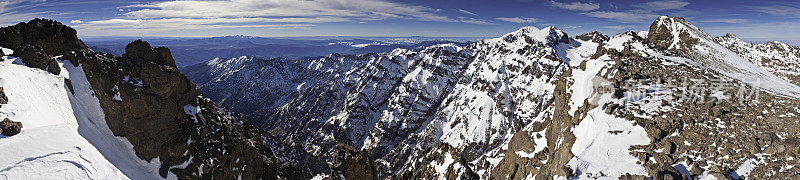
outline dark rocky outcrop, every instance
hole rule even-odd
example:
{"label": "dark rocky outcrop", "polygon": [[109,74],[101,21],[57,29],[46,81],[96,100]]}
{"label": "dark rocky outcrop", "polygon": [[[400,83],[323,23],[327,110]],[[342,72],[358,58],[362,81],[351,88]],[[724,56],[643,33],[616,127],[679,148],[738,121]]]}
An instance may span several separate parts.
{"label": "dark rocky outcrop", "polygon": [[[308,172],[287,168],[281,169],[277,163],[270,147],[265,142],[264,137],[256,129],[239,116],[230,116],[209,100],[199,97],[194,84],[174,66],[174,62],[168,62],[169,49],[163,48],[153,48],[145,41],[136,41],[127,46],[129,50],[121,57],[107,58],[94,54],[99,60],[82,63],[88,79],[94,89],[106,115],[108,125],[115,135],[127,138],[134,146],[137,156],[148,161],[158,157],[162,164],[159,174],[165,177],[170,171],[182,179],[211,178],[234,179],[240,175],[245,179],[251,179],[259,177],[270,177],[274,178],[291,176],[310,179]],[[200,112],[195,115],[186,114],[185,107],[199,107]],[[185,169],[169,168],[189,161]],[[122,100],[113,100],[117,92]]]}
{"label": "dark rocky outcrop", "polygon": [[3,104],[7,104],[8,102],[8,98],[4,92],[4,91],[3,87],[0,87],[0,105]]}
{"label": "dark rocky outcrop", "polygon": [[585,41],[589,41],[598,43],[602,43],[610,39],[609,38],[609,37],[597,31],[592,31],[594,32],[588,32],[575,37],[577,39],[579,39]]}
{"label": "dark rocky outcrop", "polygon": [[337,178],[341,177],[344,179],[378,179],[374,158],[369,153],[362,151],[360,151],[350,146],[342,144],[340,144],[335,147],[332,157],[331,168],[332,173],[331,177]]}
{"label": "dark rocky outcrop", "polygon": [[[689,24],[683,17],[677,17],[661,16],[652,23],[649,29],[646,40],[654,44],[659,50],[664,50],[672,48],[678,50],[686,51],[699,41],[699,40],[691,36],[688,29],[684,26],[689,26]],[[678,39],[675,39],[674,34],[678,34]]]}
{"label": "dark rocky outcrop", "polygon": [[164,65],[172,67],[176,67],[175,62],[173,58],[169,49],[163,46],[158,48],[152,48],[148,42],[139,39],[127,45],[125,49],[125,54],[122,55],[123,58],[134,64],[140,65],[146,63],[152,62],[158,65]]}
{"label": "dark rocky outcrop", "polygon": [[77,50],[84,51],[89,51],[85,44],[77,38],[77,31],[74,29],[56,21],[44,19],[35,19],[28,22],[22,22],[12,26],[0,28],[0,47],[9,48],[14,50],[13,56],[20,57],[25,65],[35,68],[43,69],[55,74],[60,74],[60,69],[56,60],[52,57],[67,54]]}
{"label": "dark rocky outcrop", "polygon": [[15,122],[10,120],[10,119],[7,118],[2,121],[0,121],[0,131],[2,131],[2,135],[8,136],[12,136],[16,135],[20,133],[22,128],[23,127],[21,122]]}

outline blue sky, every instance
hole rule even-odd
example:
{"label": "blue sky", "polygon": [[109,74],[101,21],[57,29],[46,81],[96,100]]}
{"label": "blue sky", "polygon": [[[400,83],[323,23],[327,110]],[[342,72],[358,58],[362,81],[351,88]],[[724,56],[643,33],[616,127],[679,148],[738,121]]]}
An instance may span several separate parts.
{"label": "blue sky", "polygon": [[219,36],[240,34],[246,35],[280,37],[285,36],[423,36],[496,37],[524,26],[555,26],[573,35],[595,30],[612,35],[620,32],[646,30],[650,23],[659,15],[681,16],[713,35],[719,35],[730,32],[746,39],[795,41],[800,40],[800,2],[792,0],[778,1],[720,0],[691,1],[685,0],[454,0],[226,0],[140,1],[113,0],[0,0],[0,24],[7,25],[37,17],[43,17],[59,20],[78,29],[81,36],[150,36],[193,37]]}

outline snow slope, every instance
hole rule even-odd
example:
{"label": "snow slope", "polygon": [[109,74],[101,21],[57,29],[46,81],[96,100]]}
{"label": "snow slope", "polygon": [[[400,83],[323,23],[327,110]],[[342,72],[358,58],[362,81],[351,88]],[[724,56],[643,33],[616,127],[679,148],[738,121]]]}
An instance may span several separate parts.
{"label": "snow slope", "polygon": [[[114,136],[107,126],[103,111],[86,78],[81,66],[75,67],[68,61],[63,61],[61,75],[55,75],[43,70],[31,68],[21,65],[18,58],[4,57],[5,61],[0,62],[0,84],[9,98],[9,103],[0,107],[0,119],[7,118],[23,123],[22,133],[10,137],[0,136],[0,149],[5,150],[0,159],[0,179],[160,179],[157,171],[160,164],[156,158],[151,164],[136,156],[131,144],[124,138]],[[74,90],[73,95],[65,84],[65,79],[70,79]]]}
{"label": "snow slope", "polygon": [[[575,155],[568,164],[571,168],[578,170],[577,176],[581,178],[594,178],[591,176],[599,176],[601,173],[609,177],[618,177],[627,173],[638,175],[648,175],[641,163],[637,165],[638,159],[631,154],[629,148],[634,145],[645,145],[651,143],[644,129],[640,126],[633,125],[633,122],[607,114],[599,107],[590,111],[587,117],[582,120],[573,130],[577,139],[572,147],[572,151]],[[621,132],[615,134],[609,133],[611,131],[616,131]]]}
{"label": "snow slope", "polygon": [[690,23],[682,19],[665,16],[661,16],[656,21],[658,26],[665,26],[667,30],[671,33],[673,42],[671,43],[670,48],[680,48],[679,44],[683,43],[686,38],[681,36],[685,33],[690,37],[698,41],[690,49],[694,53],[692,59],[704,66],[715,70],[727,76],[760,88],[777,95],[795,98],[800,98],[800,87],[789,82],[762,68],[729,49],[717,42],[709,35]]}

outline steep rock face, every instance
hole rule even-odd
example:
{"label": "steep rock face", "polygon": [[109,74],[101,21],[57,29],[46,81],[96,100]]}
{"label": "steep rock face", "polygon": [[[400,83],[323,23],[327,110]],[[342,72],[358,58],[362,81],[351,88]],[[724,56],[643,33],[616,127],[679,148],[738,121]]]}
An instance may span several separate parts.
{"label": "steep rock face", "polygon": [[680,17],[659,16],[651,25],[646,39],[654,44],[661,49],[676,49],[685,51],[694,48],[692,47],[699,40],[692,36],[698,33],[697,32],[698,28],[690,24],[684,19]]}
{"label": "steep rock face", "polygon": [[[71,73],[79,73],[86,83],[73,88],[71,76],[51,78],[64,78],[63,91],[96,100],[99,116],[105,122],[87,117],[74,117],[80,119],[87,119],[90,124],[107,126],[114,136],[90,138],[108,139],[121,138],[120,142],[129,144],[132,149],[112,149],[121,147],[104,144],[91,144],[104,153],[109,149],[120,152],[127,151],[135,153],[135,159],[110,159],[124,157],[112,155],[108,157],[115,169],[130,173],[126,168],[142,168],[143,164],[129,164],[140,159],[157,166],[156,176],[186,179],[206,178],[210,179],[261,178],[310,178],[313,174],[326,172],[326,168],[307,168],[314,165],[292,164],[288,165],[278,164],[292,159],[275,160],[279,158],[292,158],[282,153],[290,149],[272,149],[273,140],[263,135],[239,115],[222,110],[209,100],[198,96],[198,92],[193,83],[177,69],[167,47],[153,48],[146,42],[139,40],[128,45],[122,57],[108,56],[88,50],[78,38],[74,30],[54,21],[37,19],[30,22],[0,29],[0,46],[12,50],[28,67],[45,69],[57,75],[52,68],[42,68],[29,60],[38,61],[37,57],[60,57],[48,59],[57,65],[67,60],[76,68],[69,68]],[[69,96],[69,100],[76,115],[91,108]],[[125,174],[121,177],[151,177],[143,174]],[[35,47],[36,51],[19,53],[29,47]],[[308,157],[301,152],[292,157]],[[94,127],[82,125],[79,130]],[[295,161],[314,161],[308,159]]]}
{"label": "steep rock face", "polygon": [[[109,121],[108,126],[116,135],[128,138],[139,156],[148,161],[159,156],[163,163],[170,163],[168,151],[185,151],[185,147],[171,147],[176,149],[167,149],[172,144],[185,144],[188,137],[179,131],[183,126],[177,122],[188,119],[183,107],[196,98],[198,94],[193,84],[174,67],[158,64],[156,51],[145,42],[137,41],[129,45],[129,50],[139,50],[126,52],[120,60],[104,61],[107,63],[91,63],[92,61],[84,63],[84,67],[87,71],[87,78],[93,85]],[[147,57],[147,59],[132,59]],[[93,62],[105,62],[97,60]]]}

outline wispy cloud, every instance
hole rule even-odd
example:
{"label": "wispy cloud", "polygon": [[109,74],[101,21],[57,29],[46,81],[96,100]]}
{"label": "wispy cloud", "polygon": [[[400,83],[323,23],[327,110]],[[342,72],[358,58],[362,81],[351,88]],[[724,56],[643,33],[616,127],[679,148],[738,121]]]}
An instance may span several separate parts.
{"label": "wispy cloud", "polygon": [[649,2],[633,5],[633,6],[644,10],[653,11],[659,11],[676,9],[680,9],[690,4],[689,2],[676,0],[665,0],[663,1],[655,1]]}
{"label": "wispy cloud", "polygon": [[601,28],[609,29],[618,30],[622,30],[631,28],[633,26],[619,25],[615,25],[613,26],[602,26]]}
{"label": "wispy cloud", "polygon": [[23,12],[20,10],[27,9],[35,9],[36,3],[44,2],[46,0],[0,0],[0,24],[5,25],[16,23],[21,19],[30,19],[41,15],[47,12]]}
{"label": "wispy cloud", "polygon": [[596,10],[600,8],[599,4],[593,3],[585,3],[579,2],[565,3],[553,1],[551,1],[550,4],[553,7],[570,10],[577,11],[589,11]]}
{"label": "wispy cloud", "polygon": [[598,18],[609,19],[621,22],[641,22],[651,20],[658,16],[657,14],[651,12],[637,11],[626,11],[622,12],[614,11],[595,11],[591,12],[583,13],[583,14],[588,16]]}
{"label": "wispy cloud", "polygon": [[[302,28],[309,28],[318,23],[343,22],[363,22],[395,19],[440,22],[467,23],[472,24],[492,24],[489,21],[471,17],[450,17],[440,14],[441,10],[423,6],[419,6],[393,2],[386,0],[361,0],[357,1],[337,0],[261,0],[257,1],[249,0],[184,0],[180,1],[165,1],[131,5],[117,8],[126,10],[121,16],[106,20],[88,21],[75,26],[76,28],[93,30],[108,29],[147,29],[153,31],[160,30],[165,31],[183,29],[199,29],[245,27],[275,27],[275,29]],[[479,16],[467,10],[457,9],[462,13],[473,16]]]}
{"label": "wispy cloud", "polygon": [[[772,22],[768,23],[752,23],[723,26],[715,26],[705,27],[704,30],[712,34],[721,35],[728,33],[734,33],[739,37],[745,39],[779,40],[793,40],[800,39],[800,22]],[[772,27],[770,28],[764,28],[766,27]]]}
{"label": "wispy cloud", "polygon": [[[292,23],[297,21],[306,22],[319,22],[336,21],[333,19],[269,19],[271,18],[261,19],[223,18],[205,19],[194,19],[172,18],[170,19],[150,19],[146,20],[138,19],[133,20],[125,19],[112,19],[106,20],[90,21],[79,24],[73,25],[76,28],[93,31],[100,30],[115,30],[138,31],[146,31],[151,32],[175,30],[186,29],[203,29],[226,28],[243,28],[264,27],[273,29],[291,27],[295,28],[300,27],[309,28],[315,25],[307,23]],[[264,22],[273,23],[282,23],[280,24],[264,24]]]}
{"label": "wispy cloud", "polygon": [[650,21],[659,16],[658,12],[666,11],[671,10],[675,10],[684,11],[680,13],[685,13],[690,12],[684,8],[691,3],[685,1],[675,0],[663,0],[661,1],[654,1],[643,3],[633,5],[634,9],[623,11],[596,11],[581,13],[585,15],[592,17],[599,18],[608,19],[620,22],[628,23],[643,22]]}
{"label": "wispy cloud", "polygon": [[539,20],[535,18],[523,17],[501,17],[499,18],[495,18],[498,20],[515,23],[533,23],[538,21]]}
{"label": "wispy cloud", "polygon": [[479,24],[484,25],[493,24],[493,23],[486,20],[474,18],[468,17],[458,17],[458,22],[473,24]]}
{"label": "wispy cloud", "polygon": [[708,20],[703,20],[698,22],[718,23],[727,23],[734,24],[747,23],[748,21],[748,19],[712,19]]}
{"label": "wispy cloud", "polygon": [[784,16],[800,18],[800,5],[795,6],[793,5],[785,4],[787,5],[772,5],[753,7],[753,10],[763,13],[773,15],[780,16]]}
{"label": "wispy cloud", "polygon": [[462,9],[458,9],[458,12],[469,15],[475,16],[479,16],[478,14]]}
{"label": "wispy cloud", "polygon": [[108,19],[110,20],[106,20],[92,21],[88,22],[88,24],[106,25],[110,25],[129,24],[141,24],[143,21],[140,19],[131,20],[125,19]]}
{"label": "wispy cloud", "polygon": [[183,1],[169,1],[129,6],[128,8],[143,8],[125,13],[128,17],[139,18],[212,18],[235,17],[247,18],[266,17],[318,17],[322,16],[345,17],[352,19],[380,19],[397,18],[427,21],[446,21],[450,19],[445,16],[436,14],[434,9],[422,6],[417,6],[397,3],[381,0],[344,1],[338,0],[317,0],[313,1],[301,0],[264,0],[260,1],[244,0],[220,0],[212,1],[187,0]]}

